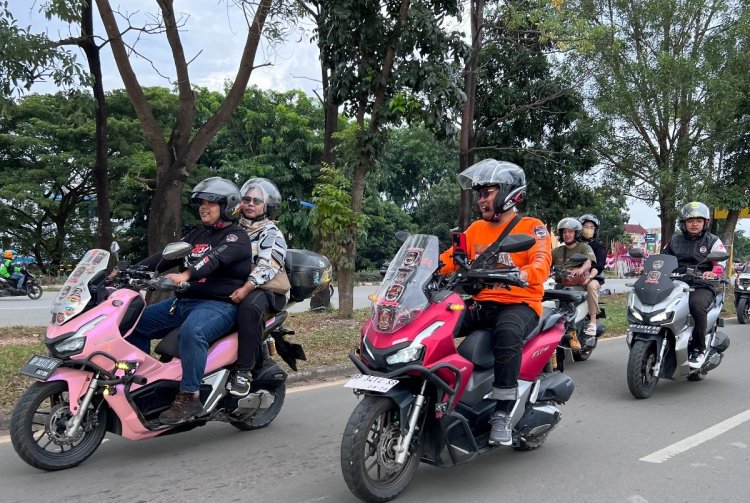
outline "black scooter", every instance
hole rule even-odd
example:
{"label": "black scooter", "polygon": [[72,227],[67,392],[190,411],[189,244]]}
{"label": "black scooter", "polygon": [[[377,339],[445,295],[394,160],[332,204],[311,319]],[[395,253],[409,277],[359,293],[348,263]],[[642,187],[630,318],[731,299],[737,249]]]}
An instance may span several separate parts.
{"label": "black scooter", "polygon": [[40,281],[34,277],[26,268],[18,271],[25,276],[25,277],[22,289],[16,288],[17,282],[13,279],[0,278],[0,297],[23,296],[28,296],[30,299],[35,300],[39,299],[42,295],[42,289]]}

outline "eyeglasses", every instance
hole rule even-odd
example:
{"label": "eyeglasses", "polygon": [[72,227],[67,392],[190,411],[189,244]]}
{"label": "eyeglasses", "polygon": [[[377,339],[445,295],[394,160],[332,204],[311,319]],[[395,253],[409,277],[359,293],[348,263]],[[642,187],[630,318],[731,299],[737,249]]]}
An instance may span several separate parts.
{"label": "eyeglasses", "polygon": [[246,204],[250,204],[251,203],[257,206],[263,204],[263,199],[254,197],[242,197],[242,202]]}
{"label": "eyeglasses", "polygon": [[485,199],[498,190],[498,188],[496,187],[493,187],[489,188],[476,189],[477,197],[480,199]]}

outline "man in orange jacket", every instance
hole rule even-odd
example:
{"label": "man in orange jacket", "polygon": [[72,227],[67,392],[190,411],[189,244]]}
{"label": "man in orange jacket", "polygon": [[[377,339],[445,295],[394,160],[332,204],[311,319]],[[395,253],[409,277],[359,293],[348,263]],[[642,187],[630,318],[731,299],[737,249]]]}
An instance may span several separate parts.
{"label": "man in orange jacket", "polygon": [[[457,176],[459,183],[464,190],[472,189],[476,191],[482,219],[472,223],[465,231],[468,259],[472,261],[493,244],[508,226],[513,226],[508,234],[527,234],[535,237],[535,243],[529,250],[512,253],[499,253],[495,267],[511,266],[520,268],[520,279],[529,284],[524,288],[513,286],[507,289],[503,286],[483,289],[474,295],[464,319],[464,330],[484,326],[492,329],[494,337],[494,377],[492,397],[498,401],[491,422],[490,444],[510,445],[513,441],[509,415],[518,396],[517,380],[520,369],[523,338],[536,327],[542,312],[543,283],[548,278],[551,265],[551,239],[546,227],[540,220],[529,217],[520,217],[515,207],[526,199],[525,172],[518,166],[508,162],[486,159],[469,167]],[[452,247],[441,254],[441,274],[448,274],[455,268]]]}

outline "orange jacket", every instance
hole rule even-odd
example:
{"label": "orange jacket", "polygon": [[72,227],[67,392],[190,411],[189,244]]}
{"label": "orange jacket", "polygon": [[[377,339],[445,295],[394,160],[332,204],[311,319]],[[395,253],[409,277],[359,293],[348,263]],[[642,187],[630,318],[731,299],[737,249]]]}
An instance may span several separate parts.
{"label": "orange jacket", "polygon": [[[528,234],[536,238],[536,243],[528,250],[511,254],[501,253],[498,258],[498,263],[517,267],[528,274],[528,285],[524,288],[512,286],[510,290],[500,287],[484,289],[473,297],[478,301],[490,301],[505,304],[526,303],[541,316],[542,312],[543,283],[549,276],[551,265],[551,238],[544,224],[536,218],[522,217],[509,234]],[[465,231],[468,257],[471,261],[494,243],[507,225],[477,220]],[[439,270],[440,274],[448,274],[456,269],[452,259],[453,247],[440,254],[440,259],[444,266]]]}

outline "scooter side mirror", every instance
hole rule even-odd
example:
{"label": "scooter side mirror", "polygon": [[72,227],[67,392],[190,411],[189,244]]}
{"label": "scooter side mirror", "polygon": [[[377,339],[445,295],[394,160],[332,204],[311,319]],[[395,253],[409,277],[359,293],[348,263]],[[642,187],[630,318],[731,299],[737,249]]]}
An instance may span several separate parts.
{"label": "scooter side mirror", "polygon": [[638,248],[630,248],[628,252],[629,255],[634,258],[643,258],[644,256],[642,249]]}
{"label": "scooter side mirror", "polygon": [[526,234],[512,234],[504,238],[498,249],[499,252],[513,253],[530,249],[536,242],[535,238]]}
{"label": "scooter side mirror", "polygon": [[162,252],[162,255],[165,260],[174,260],[186,257],[189,255],[192,250],[193,246],[190,244],[183,241],[179,241],[177,242],[173,242],[166,245]]}
{"label": "scooter side mirror", "polygon": [[588,260],[590,259],[588,257],[584,255],[579,253],[576,253],[567,259],[576,264],[582,264]]}
{"label": "scooter side mirror", "polygon": [[716,251],[718,252],[712,252],[707,256],[707,260],[713,262],[718,262],[726,260],[729,258],[729,255],[724,252]]}

